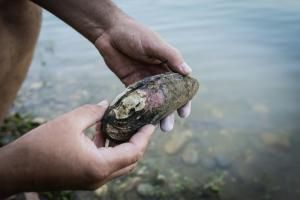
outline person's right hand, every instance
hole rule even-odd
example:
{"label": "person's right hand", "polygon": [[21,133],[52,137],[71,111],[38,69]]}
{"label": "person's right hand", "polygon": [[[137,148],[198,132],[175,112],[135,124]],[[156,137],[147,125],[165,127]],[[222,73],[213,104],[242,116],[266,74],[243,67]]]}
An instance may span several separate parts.
{"label": "person's right hand", "polygon": [[[99,51],[103,57],[107,65],[118,77],[126,86],[142,79],[146,77],[171,71],[186,75],[190,74],[192,70],[185,62],[180,52],[174,47],[165,41],[156,33],[147,27],[138,23],[130,17],[121,14],[114,23],[106,29],[104,31],[95,41],[95,46]],[[161,121],[160,126],[163,131],[169,131],[173,129],[174,123],[174,114],[171,114],[162,120]],[[187,118],[191,111],[191,102],[188,102],[186,105],[177,110],[180,117]]]}
{"label": "person's right hand", "polygon": [[101,133],[92,141],[84,134],[84,130],[96,123],[101,123],[100,121],[108,105],[107,101],[104,101],[97,105],[88,105],[80,107],[53,120],[31,131],[12,143],[0,149],[0,197],[9,194],[26,191],[56,190],[69,189],[94,189],[99,187],[108,181],[116,177],[129,173],[136,165],[139,159],[143,156],[149,141],[150,137],[155,129],[153,125],[147,125],[142,128],[131,138],[129,142],[112,147],[107,148],[103,147],[104,143]]}
{"label": "person's right hand", "polygon": [[[103,57],[107,65],[116,76],[127,86],[146,77],[171,71],[186,75],[190,74],[192,70],[184,60],[180,52],[161,38],[158,34],[145,26],[137,22],[122,11],[110,0],[90,0],[87,4],[85,0],[65,0],[61,1],[45,0],[32,0],[44,8],[47,9],[73,27],[85,37],[93,43]],[[174,114],[171,114],[160,122],[160,126],[163,131],[169,131],[173,129],[174,123]],[[177,110],[180,117],[185,118],[191,113],[191,101]]]}

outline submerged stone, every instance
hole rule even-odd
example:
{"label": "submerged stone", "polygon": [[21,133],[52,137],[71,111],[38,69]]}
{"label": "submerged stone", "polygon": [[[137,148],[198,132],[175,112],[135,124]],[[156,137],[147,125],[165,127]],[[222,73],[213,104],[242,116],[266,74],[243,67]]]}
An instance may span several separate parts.
{"label": "submerged stone", "polygon": [[109,139],[115,142],[125,142],[129,140],[133,134],[137,132],[139,128],[147,124],[156,124],[163,118],[188,102],[196,93],[199,87],[199,84],[197,80],[188,76],[184,76],[177,73],[166,73],[145,78],[131,85],[113,101],[107,110],[102,120],[102,131],[107,137]]}
{"label": "submerged stone", "polygon": [[169,154],[174,154],[178,153],[178,152],[192,136],[192,132],[190,130],[186,130],[179,133],[175,133],[171,135],[170,139],[165,143],[164,148],[165,152]]}
{"label": "submerged stone", "polygon": [[220,168],[225,169],[229,167],[230,167],[231,163],[231,159],[229,158],[225,155],[221,154],[217,154],[216,156],[215,154],[215,160],[217,164]]}
{"label": "submerged stone", "polygon": [[156,190],[156,188],[152,185],[148,183],[143,183],[137,186],[137,193],[143,196],[147,197],[151,196],[155,196]]}
{"label": "submerged stone", "polygon": [[108,186],[106,185],[104,185],[100,187],[94,191],[94,192],[97,197],[101,197],[105,196],[108,192]]}
{"label": "submerged stone", "polygon": [[265,132],[267,133],[260,134],[261,141],[262,141],[264,145],[271,146],[286,147],[287,149],[290,145],[290,140],[288,135],[287,134],[271,133]]}
{"label": "submerged stone", "polygon": [[187,145],[182,154],[182,159],[184,162],[185,163],[191,165],[197,164],[199,159],[198,151],[197,150],[198,146],[194,143],[191,143]]}

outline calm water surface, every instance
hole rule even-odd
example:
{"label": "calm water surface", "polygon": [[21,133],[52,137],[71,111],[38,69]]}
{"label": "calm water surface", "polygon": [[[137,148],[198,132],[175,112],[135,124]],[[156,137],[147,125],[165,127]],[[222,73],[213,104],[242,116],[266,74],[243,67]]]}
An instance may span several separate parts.
{"label": "calm water surface", "polygon": [[[217,171],[225,171],[226,175],[221,193],[223,199],[300,199],[300,105],[300,2],[295,0],[283,1],[263,1],[205,0],[201,1],[191,0],[180,0],[144,1],[133,0],[128,2],[117,1],[118,5],[130,15],[158,32],[169,42],[181,50],[186,60],[193,67],[193,76],[201,81],[201,90],[193,101],[193,113],[188,120],[178,120],[174,131],[169,134],[156,134],[145,159],[157,166],[162,172],[172,169],[203,184],[209,175]],[[45,12],[42,31],[31,69],[15,104],[15,111],[30,112],[48,119],[85,103],[95,103],[105,98],[112,99],[124,89],[118,80],[106,67],[96,49],[86,40],[72,29],[49,13]],[[178,140],[185,140],[184,144],[178,145]],[[168,149],[176,153],[168,153]]]}

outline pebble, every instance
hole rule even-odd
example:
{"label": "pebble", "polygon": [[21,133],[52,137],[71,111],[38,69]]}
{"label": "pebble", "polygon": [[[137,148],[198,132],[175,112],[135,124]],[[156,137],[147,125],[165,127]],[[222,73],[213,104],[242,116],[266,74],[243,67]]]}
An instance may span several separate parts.
{"label": "pebble", "polygon": [[148,183],[142,183],[138,185],[137,189],[137,193],[143,196],[147,197],[154,196],[155,194],[155,190],[156,190],[154,186]]}
{"label": "pebble", "polygon": [[134,177],[132,178],[131,178],[128,180],[122,183],[118,188],[118,192],[122,193],[127,192],[133,189],[134,188],[141,182],[142,178],[140,177]]}
{"label": "pebble", "polygon": [[223,111],[216,108],[212,108],[211,111],[212,116],[218,119],[223,119],[224,115],[224,113],[222,112]]}
{"label": "pebble", "polygon": [[32,120],[37,123],[42,124],[46,122],[46,119],[45,119],[41,117],[37,117]]}
{"label": "pebble", "polygon": [[144,176],[148,174],[148,170],[146,166],[143,166],[139,168],[136,173],[138,176]]}
{"label": "pebble", "polygon": [[35,82],[30,85],[30,89],[37,90],[42,88],[44,84],[42,83],[44,82]]}
{"label": "pebble", "polygon": [[185,163],[191,165],[197,164],[199,160],[199,156],[198,154],[197,147],[196,143],[191,143],[187,145],[182,154],[182,159],[184,162]]}
{"label": "pebble", "polygon": [[166,153],[171,154],[176,154],[184,145],[187,141],[188,139],[192,137],[192,132],[189,130],[187,130],[177,134],[172,134],[170,140],[169,139],[165,145],[164,144],[164,149]]}
{"label": "pebble", "polygon": [[166,177],[164,175],[160,174],[158,174],[156,178],[156,182],[160,185],[164,185],[167,181],[166,182]]}
{"label": "pebble", "polygon": [[225,169],[229,167],[231,165],[231,161],[228,157],[227,159],[227,156],[220,154],[219,154],[215,156],[215,160],[218,167],[219,166],[221,168]]}
{"label": "pebble", "polygon": [[98,197],[102,197],[106,195],[108,191],[108,186],[106,185],[104,185],[94,191],[95,195]]}
{"label": "pebble", "polygon": [[205,168],[210,169],[214,169],[216,167],[216,163],[215,159],[214,159],[211,157],[204,157],[206,158],[201,158],[201,163]]}
{"label": "pebble", "polygon": [[26,192],[28,193],[24,193],[25,199],[28,200],[40,200],[38,193],[34,192]]}
{"label": "pebble", "polygon": [[252,106],[252,109],[256,112],[260,114],[267,114],[269,111],[269,109],[266,105],[259,103],[255,104]]}
{"label": "pebble", "polygon": [[279,134],[269,133],[264,133],[260,135],[260,137],[261,141],[266,145],[270,146],[274,146],[289,147],[290,145],[290,141],[288,135]]}

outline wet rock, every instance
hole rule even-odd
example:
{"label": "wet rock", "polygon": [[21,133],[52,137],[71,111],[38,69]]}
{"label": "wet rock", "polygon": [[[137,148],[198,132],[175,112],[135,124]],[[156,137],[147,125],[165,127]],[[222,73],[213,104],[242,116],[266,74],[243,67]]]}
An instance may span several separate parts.
{"label": "wet rock", "polygon": [[252,106],[253,111],[257,112],[255,113],[263,114],[267,114],[269,111],[269,109],[266,105],[259,103],[255,104]]}
{"label": "wet rock", "polygon": [[161,174],[158,174],[155,181],[158,185],[164,185],[167,181],[165,176]]}
{"label": "wet rock", "polygon": [[140,177],[134,177],[132,178],[131,178],[121,184],[118,188],[118,192],[122,193],[127,192],[135,188],[142,180],[142,178]]}
{"label": "wet rock", "polygon": [[184,162],[185,163],[191,165],[197,164],[199,159],[198,150],[197,152],[197,147],[196,143],[191,143],[187,145],[182,154],[182,159]]}
{"label": "wet rock", "polygon": [[42,124],[46,122],[46,119],[45,119],[41,117],[36,117],[32,120],[37,123]]}
{"label": "wet rock", "polygon": [[44,85],[43,82],[35,82],[30,85],[30,89],[35,90],[41,89]]}
{"label": "wet rock", "polygon": [[227,129],[221,129],[219,133],[221,134],[219,135],[227,136],[231,136],[231,132]]}
{"label": "wet rock", "polygon": [[102,132],[111,140],[119,143],[128,141],[132,135],[136,133],[141,127],[147,124],[157,124],[162,119],[188,102],[196,93],[199,87],[199,84],[197,80],[188,76],[183,76],[177,73],[166,73],[145,78],[131,85],[113,101],[106,111],[102,120]]}
{"label": "wet rock", "polygon": [[212,157],[207,157],[209,156],[202,158],[201,156],[201,162],[202,166],[203,166],[208,169],[214,169],[216,166],[216,162],[214,158]]}
{"label": "wet rock", "polygon": [[98,197],[102,197],[106,195],[108,191],[108,186],[106,185],[104,185],[94,191],[95,195]]}
{"label": "wet rock", "polygon": [[139,168],[136,173],[138,176],[144,176],[148,174],[148,171],[146,166],[143,166]]}
{"label": "wet rock", "polygon": [[164,146],[164,149],[166,153],[171,154],[176,154],[192,136],[193,135],[191,131],[189,130],[187,130],[177,134],[172,134],[171,137]]}
{"label": "wet rock", "polygon": [[288,135],[284,134],[265,133],[264,133],[260,135],[260,138],[263,143],[268,146],[275,146],[286,147],[286,148],[290,146],[290,141]]}
{"label": "wet rock", "polygon": [[28,200],[39,200],[40,199],[38,193],[34,192],[26,192],[28,193],[24,193],[25,199]]}
{"label": "wet rock", "polygon": [[0,135],[0,147],[4,146],[8,144],[14,140],[15,140],[15,137],[9,134],[4,134],[6,135]]}
{"label": "wet rock", "polygon": [[231,163],[231,159],[229,158],[225,155],[221,154],[217,154],[216,156],[215,154],[215,160],[218,167],[225,169],[229,167],[230,167]]}
{"label": "wet rock", "polygon": [[143,184],[139,184],[137,188],[137,193],[141,195],[141,196],[150,197],[155,195],[155,192],[156,190],[154,186],[148,183],[141,183]]}
{"label": "wet rock", "polygon": [[223,111],[219,109],[215,108],[212,108],[211,111],[212,116],[218,119],[223,119],[224,115]]}

